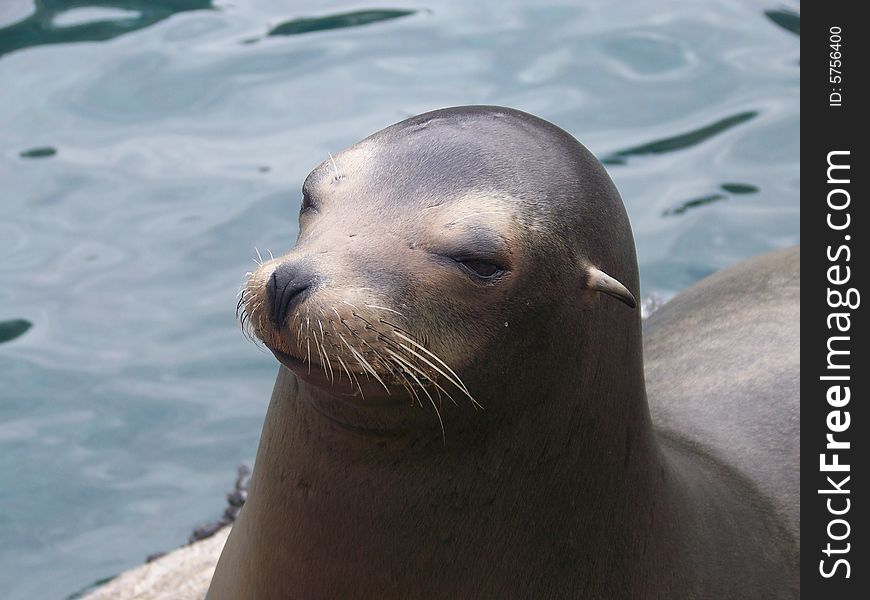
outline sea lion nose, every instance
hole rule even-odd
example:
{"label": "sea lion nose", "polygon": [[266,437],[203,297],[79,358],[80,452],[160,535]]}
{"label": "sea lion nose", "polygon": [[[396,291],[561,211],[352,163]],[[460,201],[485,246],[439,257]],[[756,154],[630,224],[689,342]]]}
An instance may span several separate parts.
{"label": "sea lion nose", "polygon": [[287,317],[302,300],[307,292],[312,286],[314,282],[310,273],[305,269],[289,263],[282,263],[274,271],[267,284],[267,294],[272,306],[270,317],[275,326],[280,326],[284,324]]}

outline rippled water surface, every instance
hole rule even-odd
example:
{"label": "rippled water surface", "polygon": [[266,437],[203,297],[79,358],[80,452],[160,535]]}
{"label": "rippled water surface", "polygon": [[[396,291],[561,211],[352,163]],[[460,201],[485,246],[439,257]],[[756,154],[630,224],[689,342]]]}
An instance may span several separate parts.
{"label": "rippled water surface", "polygon": [[347,3],[264,0],[36,0],[1,0],[0,5],[0,513],[0,587],[3,599],[60,598],[184,541],[192,526],[220,514],[238,462],[252,459],[276,368],[274,360],[245,341],[233,319],[236,293],[256,247],[284,251],[295,237],[300,184],[310,169],[331,153],[403,117],[442,106],[478,103],[508,105],[538,114],[572,132],[606,163],[629,209],[637,242],[644,294],[669,295],[737,259],[799,242],[799,20],[797,5],[760,1],[487,1]]}

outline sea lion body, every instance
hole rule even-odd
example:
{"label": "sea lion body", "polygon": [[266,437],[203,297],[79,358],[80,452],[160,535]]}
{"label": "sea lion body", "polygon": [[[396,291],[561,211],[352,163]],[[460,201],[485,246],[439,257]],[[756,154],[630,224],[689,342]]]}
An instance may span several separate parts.
{"label": "sea lion body", "polygon": [[[320,165],[305,182],[299,241],[288,254],[263,264],[249,279],[241,302],[244,321],[282,363],[264,425],[247,501],[225,547],[209,591],[208,598],[796,598],[796,545],[770,500],[751,479],[696,442],[703,431],[692,423],[663,438],[654,431],[645,394],[636,260],[629,223],[617,191],[599,162],[565,131],[528,114],[497,107],[464,107],[427,113],[388,128]],[[668,351],[662,344],[656,357],[666,364]]]}
{"label": "sea lion body", "polygon": [[667,303],[644,323],[644,349],[647,390],[654,424],[661,435],[676,438],[738,471],[769,501],[797,544],[799,539],[800,357],[800,250],[798,246],[752,258],[706,278]]}

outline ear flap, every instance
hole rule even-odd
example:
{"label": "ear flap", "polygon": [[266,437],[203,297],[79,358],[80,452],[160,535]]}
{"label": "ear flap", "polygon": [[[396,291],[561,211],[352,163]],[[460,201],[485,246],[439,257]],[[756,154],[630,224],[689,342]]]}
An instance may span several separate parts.
{"label": "ear flap", "polygon": [[590,266],[588,269],[588,275],[586,288],[607,294],[620,300],[632,308],[636,308],[637,304],[635,299],[631,292],[620,282],[599,269]]}

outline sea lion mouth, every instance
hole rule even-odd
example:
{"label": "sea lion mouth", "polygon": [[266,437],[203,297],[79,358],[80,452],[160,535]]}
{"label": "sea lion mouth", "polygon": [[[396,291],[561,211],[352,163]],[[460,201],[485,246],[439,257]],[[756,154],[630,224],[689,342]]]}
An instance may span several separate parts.
{"label": "sea lion mouth", "polygon": [[432,350],[430,335],[416,330],[406,311],[392,308],[389,302],[371,295],[371,288],[344,290],[319,289],[317,293],[288,303],[288,310],[280,310],[275,323],[274,300],[268,288],[277,258],[248,275],[237,305],[237,313],[243,332],[253,341],[263,343],[282,365],[295,374],[300,382],[336,399],[362,407],[398,405],[404,402],[432,407],[440,419],[440,410],[445,400],[457,405],[465,397],[475,408],[481,408],[453,368]]}
{"label": "sea lion mouth", "polygon": [[331,375],[323,366],[297,357],[267,345],[267,347],[281,364],[289,369],[301,380],[330,394],[359,405],[374,406],[385,406],[413,401],[401,386],[392,386],[369,379],[362,375],[354,374],[353,379],[349,376],[343,377],[341,373]]}

